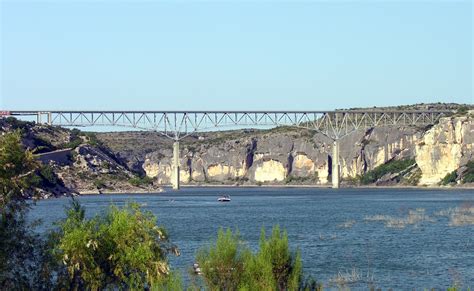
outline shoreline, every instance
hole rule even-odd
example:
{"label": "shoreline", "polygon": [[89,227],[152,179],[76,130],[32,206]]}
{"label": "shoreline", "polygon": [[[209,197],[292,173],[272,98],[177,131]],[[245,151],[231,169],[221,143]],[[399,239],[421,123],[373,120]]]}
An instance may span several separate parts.
{"label": "shoreline", "polygon": [[[362,186],[343,186],[338,189],[342,190],[347,189],[408,189],[431,190],[474,190],[474,185],[460,186],[450,187],[452,186],[415,186],[405,185],[383,186],[377,186],[366,185]],[[267,188],[269,189],[274,188],[297,188],[308,189],[312,188],[317,189],[332,189],[331,185],[214,185],[181,185],[180,189],[187,188],[237,188]],[[178,190],[173,190],[170,185],[164,185],[159,188],[153,189],[144,189],[140,190],[136,189],[122,190],[104,190],[100,192],[91,190],[77,191],[80,195],[100,195],[104,194],[109,195],[118,194],[116,195],[125,194],[156,194],[180,191]]]}

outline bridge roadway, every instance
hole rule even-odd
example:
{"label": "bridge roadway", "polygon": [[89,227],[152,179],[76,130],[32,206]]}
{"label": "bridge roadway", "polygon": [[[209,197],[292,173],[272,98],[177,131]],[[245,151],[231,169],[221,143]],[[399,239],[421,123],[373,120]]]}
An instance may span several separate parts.
{"label": "bridge roadway", "polygon": [[173,151],[172,180],[173,188],[178,190],[180,185],[179,173],[180,169],[179,140],[193,133],[207,130],[241,128],[247,127],[260,128],[267,128],[285,126],[314,130],[327,136],[333,140],[332,175],[333,188],[339,188],[340,183],[339,140],[345,136],[357,130],[366,129],[381,126],[425,126],[435,124],[441,117],[453,114],[452,110],[381,110],[376,108],[364,110],[306,111],[77,111],[54,111],[48,110],[36,111],[0,111],[0,116],[33,116],[37,123],[46,123],[50,125],[69,127],[116,126],[134,128],[142,130],[156,131],[169,138],[174,140]]}

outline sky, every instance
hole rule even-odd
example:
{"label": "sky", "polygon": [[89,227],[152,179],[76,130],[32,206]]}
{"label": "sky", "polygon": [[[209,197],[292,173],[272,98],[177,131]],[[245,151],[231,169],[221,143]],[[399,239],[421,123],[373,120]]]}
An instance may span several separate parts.
{"label": "sky", "polygon": [[473,103],[473,5],[471,1],[375,1],[133,1],[25,1],[0,0],[1,17],[0,60],[0,109],[7,110],[326,110],[338,108],[365,107],[435,102]]}

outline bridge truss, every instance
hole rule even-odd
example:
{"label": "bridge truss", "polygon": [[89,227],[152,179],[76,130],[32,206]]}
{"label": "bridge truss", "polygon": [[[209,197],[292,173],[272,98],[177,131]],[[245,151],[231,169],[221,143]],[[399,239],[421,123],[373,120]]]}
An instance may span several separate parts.
{"label": "bridge truss", "polygon": [[380,126],[424,126],[436,123],[441,117],[449,115],[452,111],[404,111],[370,110],[362,111],[349,110],[345,111],[12,111],[8,114],[15,116],[36,116],[38,124],[43,122],[53,125],[72,127],[113,126],[126,127],[159,132],[164,135],[175,140],[179,140],[195,132],[212,130],[250,127],[259,128],[266,128],[282,126],[289,126],[308,129],[317,131],[334,140],[338,140],[356,130]]}

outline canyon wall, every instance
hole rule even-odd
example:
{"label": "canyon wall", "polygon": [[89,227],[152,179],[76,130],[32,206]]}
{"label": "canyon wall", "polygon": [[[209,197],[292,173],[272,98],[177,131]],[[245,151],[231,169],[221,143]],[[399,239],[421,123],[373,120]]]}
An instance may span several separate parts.
{"label": "canyon wall", "polygon": [[[230,132],[225,138],[219,137],[217,143],[212,134],[181,143],[181,183],[193,183],[214,182],[229,183],[243,181],[251,183],[280,183],[290,180],[297,180],[317,184],[327,184],[331,175],[332,153],[333,141],[319,133],[301,129],[289,129],[285,130],[253,131],[234,135]],[[454,117],[447,117],[440,120],[439,124],[429,128],[405,127],[378,127],[363,131],[356,131],[343,138],[340,142],[340,159],[342,179],[349,180],[391,160],[414,159],[421,170],[420,185],[431,185],[436,184],[449,173],[459,168],[473,159],[474,123],[470,115]],[[145,155],[143,169],[148,176],[157,178],[160,183],[170,183],[172,148],[162,148]]]}

